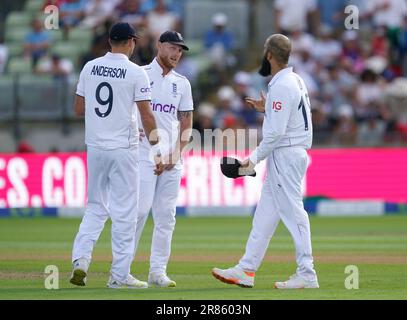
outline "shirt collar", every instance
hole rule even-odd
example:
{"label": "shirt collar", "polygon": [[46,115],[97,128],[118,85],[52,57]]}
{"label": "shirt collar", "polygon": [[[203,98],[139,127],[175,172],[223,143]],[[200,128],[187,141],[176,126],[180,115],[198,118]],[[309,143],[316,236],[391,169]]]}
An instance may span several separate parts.
{"label": "shirt collar", "polygon": [[[154,58],[152,62],[151,63],[152,68],[162,76],[163,74],[163,69],[159,63],[158,64],[157,58]],[[169,74],[172,74],[173,70],[169,70],[171,71],[165,76],[171,75]]]}
{"label": "shirt collar", "polygon": [[269,84],[271,85],[275,83],[278,79],[288,74],[293,72],[293,67],[288,67],[281,70],[274,75]]}
{"label": "shirt collar", "polygon": [[126,55],[121,53],[117,53],[107,52],[105,56],[108,58],[113,59],[124,59],[128,60],[129,59]]}

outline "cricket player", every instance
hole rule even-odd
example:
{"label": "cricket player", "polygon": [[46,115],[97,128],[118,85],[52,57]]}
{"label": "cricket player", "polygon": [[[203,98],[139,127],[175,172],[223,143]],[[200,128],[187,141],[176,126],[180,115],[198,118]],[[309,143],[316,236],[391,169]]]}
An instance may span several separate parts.
{"label": "cricket player", "polygon": [[[166,31],[160,37],[157,43],[157,55],[151,64],[144,67],[150,80],[152,99],[152,108],[157,124],[165,169],[163,173],[159,176],[153,174],[154,163],[149,155],[151,147],[147,139],[142,137],[140,145],[140,181],[141,185],[135,245],[136,249],[151,208],[154,224],[151,248],[150,267],[148,279],[149,286],[168,287],[175,287],[177,283],[168,277],[166,271],[171,249],[171,242],[175,224],[176,204],[181,181],[182,153],[190,140],[193,116],[193,104],[191,86],[187,79],[173,70],[177,65],[184,50],[188,50],[180,33],[173,31]],[[140,124],[144,129],[144,125]]]}
{"label": "cricket player", "polygon": [[110,29],[109,40],[112,50],[104,56],[88,62],[81,72],[75,99],[75,111],[77,115],[85,115],[85,141],[87,145],[88,185],[88,198],[86,211],[74,242],[72,255],[73,269],[70,283],[84,287],[93,249],[108,217],[112,219],[112,256],[111,275],[107,285],[110,288],[148,288],[147,283],[138,280],[130,274],[130,267],[133,260],[139,189],[138,122],[137,105],[143,127],[150,139],[147,143],[154,144],[157,165],[151,165],[151,171],[160,174],[164,168],[160,158],[156,123],[150,107],[151,93],[149,80],[145,71],[139,66],[129,61],[138,37],[134,29],[127,23],[117,23]]}
{"label": "cricket player", "polygon": [[259,72],[264,76],[273,75],[268,87],[267,98],[262,93],[260,101],[249,97],[247,101],[257,110],[265,113],[263,125],[263,139],[255,150],[251,154],[249,158],[243,161],[241,170],[243,174],[253,172],[255,165],[266,158],[267,164],[267,173],[261,196],[254,215],[252,229],[246,247],[245,253],[236,266],[225,270],[214,268],[211,273],[222,282],[238,285],[242,287],[253,287],[255,274],[261,264],[270,241],[280,220],[285,224],[295,242],[297,268],[296,272],[287,281],[275,283],[274,288],[282,289],[319,288],[317,277],[313,264],[310,227],[309,219],[302,202],[301,182],[305,175],[308,163],[307,150],[312,146],[312,124],[309,97],[303,80],[287,65],[291,49],[291,42],[285,35],[275,34],[266,39],[262,66]]}

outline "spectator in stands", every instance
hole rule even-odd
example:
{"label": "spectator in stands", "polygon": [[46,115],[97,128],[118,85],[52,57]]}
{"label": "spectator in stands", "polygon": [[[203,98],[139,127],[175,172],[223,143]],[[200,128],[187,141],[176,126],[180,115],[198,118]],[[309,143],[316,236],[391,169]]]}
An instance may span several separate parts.
{"label": "spectator in stands", "polygon": [[35,152],[34,148],[26,141],[22,140],[18,143],[16,150],[17,153],[33,153]]}
{"label": "spectator in stands", "polygon": [[342,37],[343,45],[341,60],[342,59],[343,64],[347,65],[349,71],[350,70],[356,74],[360,73],[364,68],[364,58],[363,54],[358,37],[358,33],[354,30],[346,30]]}
{"label": "spectator in stands", "polygon": [[82,26],[87,27],[93,28],[98,26],[104,23],[104,22],[111,14],[118,2],[118,0],[88,0],[88,1],[85,7],[85,12],[86,16],[81,23]]}
{"label": "spectator in stands", "polygon": [[313,45],[312,54],[313,58],[318,62],[324,65],[327,65],[337,61],[341,54],[342,50],[341,43],[333,37],[333,31],[330,27],[326,26],[321,26],[319,34]]}
{"label": "spectator in stands", "polygon": [[251,127],[255,127],[257,124],[258,113],[244,100],[248,97],[254,97],[259,94],[253,90],[251,86],[251,78],[250,74],[244,71],[240,71],[235,74],[233,81],[233,87],[235,92],[236,98],[235,100],[236,110],[235,110],[238,114],[245,122],[247,126]]}
{"label": "spectator in stands", "polygon": [[156,39],[164,32],[168,30],[179,30],[179,20],[176,14],[168,10],[165,0],[157,0],[156,5],[153,11],[148,12],[146,17],[147,21],[147,26],[148,28]]}
{"label": "spectator in stands", "polygon": [[390,46],[386,33],[386,28],[384,27],[375,27],[373,35],[371,41],[370,48],[371,46],[371,55],[380,56],[385,57],[383,58],[389,59],[389,53]]}
{"label": "spectator in stands", "polygon": [[34,19],[31,24],[33,30],[27,34],[25,39],[24,48],[24,53],[27,58],[31,58],[32,63],[34,68],[40,58],[46,54],[51,42],[51,37],[48,31],[44,30],[42,22],[38,19]]}
{"label": "spectator in stands", "polygon": [[319,103],[315,102],[312,105],[312,111],[313,133],[313,142],[316,144],[324,144],[328,143],[331,135],[332,128],[332,124],[328,114]]}
{"label": "spectator in stands", "polygon": [[332,138],[331,143],[345,145],[355,145],[356,141],[357,130],[357,126],[353,116],[353,111],[352,106],[348,105],[341,105],[336,115],[337,115],[332,134]]}
{"label": "spectator in stands", "polygon": [[321,25],[334,29],[343,28],[344,14],[344,10],[347,4],[347,0],[328,0],[330,1],[322,0],[318,0],[317,4],[320,17]]}
{"label": "spectator in stands", "polygon": [[48,74],[53,76],[58,79],[66,79],[67,76],[73,72],[73,64],[70,60],[62,58],[58,54],[53,54],[50,58],[46,58],[39,61],[36,68],[35,72],[39,74]]}
{"label": "spectator in stands", "polygon": [[140,65],[143,65],[150,64],[154,57],[156,52],[155,46],[156,46],[154,37],[152,35],[148,30],[141,31],[141,29],[139,29],[140,31],[140,35],[142,32],[143,36],[141,38],[137,40],[137,45],[135,49],[131,58],[131,60]]}
{"label": "spectator in stands", "polygon": [[214,123],[214,118],[216,113],[216,109],[215,108],[212,104],[206,102],[202,102],[198,107],[196,112],[197,116],[195,117],[194,115],[194,125],[193,127],[198,130],[201,134],[202,138],[203,136],[205,128],[206,129],[213,129],[215,128]]}
{"label": "spectator in stands", "polygon": [[380,119],[376,116],[372,114],[363,121],[359,126],[357,132],[357,144],[365,146],[377,146],[383,143],[385,133],[386,129],[386,123]]}
{"label": "spectator in stands", "polygon": [[358,118],[366,118],[373,113],[377,114],[384,97],[385,88],[385,84],[383,81],[379,81],[379,78],[377,74],[371,70],[367,69],[361,73],[360,78],[360,82],[356,88],[355,96],[356,100],[355,108],[355,112]]}
{"label": "spectator in stands", "polygon": [[2,38],[0,38],[0,73],[1,75],[4,71],[7,64],[8,56],[8,50],[7,46],[2,42],[4,42]]}
{"label": "spectator in stands", "polygon": [[[141,3],[141,9],[143,13],[147,13],[151,11],[155,8],[157,4],[157,0],[142,0]],[[176,3],[179,2],[183,2],[186,0],[165,0],[165,3],[168,9],[173,12],[182,13],[179,11],[181,11],[179,7],[180,5]]]}
{"label": "spectator in stands", "polygon": [[373,25],[376,27],[380,27],[384,26],[390,29],[400,29],[403,25],[404,19],[407,15],[407,4],[405,0],[370,0],[366,2],[367,6],[368,13],[372,18]]}
{"label": "spectator in stands", "polygon": [[175,67],[175,71],[185,76],[190,82],[193,87],[195,83],[196,83],[198,75],[198,67],[195,61],[188,56],[188,54],[183,54],[176,68]]}
{"label": "spectator in stands", "polygon": [[368,10],[372,17],[374,27],[385,27],[387,30],[387,36],[390,46],[390,55],[391,59],[390,64],[392,65],[393,71],[399,75],[401,75],[401,61],[398,56],[400,48],[400,36],[402,28],[404,24],[404,20],[407,16],[407,0],[372,0],[368,2]]}
{"label": "spectator in stands", "polygon": [[89,61],[102,56],[106,54],[110,50],[110,46],[108,41],[109,35],[109,31],[112,25],[112,20],[108,19],[104,23],[102,28],[97,28],[95,31],[91,46],[90,51],[81,57],[81,65],[82,67]]}
{"label": "spectator in stands", "polygon": [[236,62],[236,58],[233,56],[232,51],[234,48],[234,37],[232,33],[226,30],[227,20],[227,16],[223,13],[220,12],[215,14],[212,18],[212,29],[206,32],[204,38],[204,46],[206,50],[211,58],[212,62],[220,69],[222,69],[229,66],[233,66]]}
{"label": "spectator in stands", "polygon": [[217,111],[214,117],[214,121],[215,127],[220,128],[225,128],[226,123],[229,127],[234,119],[236,119],[236,111],[238,108],[236,105],[236,101],[237,97],[232,87],[228,86],[223,86],[218,90],[217,97],[218,102],[216,106],[217,107]]}
{"label": "spectator in stands", "polygon": [[118,20],[129,23],[133,25],[138,25],[136,26],[141,27],[146,24],[145,17],[141,9],[141,0],[124,0],[116,6],[115,12],[115,16],[116,16]]}
{"label": "spectator in stands", "polygon": [[340,106],[346,104],[350,104],[353,96],[354,87],[356,86],[355,79],[338,65],[334,63],[334,64],[327,66],[327,73],[322,74],[320,79],[321,83],[321,93],[320,97],[324,110],[332,114],[336,114]]}
{"label": "spectator in stands", "polygon": [[60,5],[59,16],[60,25],[64,30],[64,34],[65,38],[69,38],[69,30],[73,27],[77,26],[86,16],[85,10],[87,1],[85,0],[66,0]]}
{"label": "spectator in stands", "polygon": [[404,20],[404,25],[401,31],[400,36],[400,58],[402,65],[402,75],[405,77],[407,77],[407,16]]}
{"label": "spectator in stands", "polygon": [[47,6],[52,5],[56,6],[56,7],[60,8],[63,3],[67,1],[65,0],[45,0],[43,5],[43,9],[42,7],[43,11]]}
{"label": "spectator in stands", "polygon": [[317,5],[315,0],[276,0],[274,3],[274,14],[275,28],[277,33],[282,33],[288,35],[290,35],[293,30],[298,28],[302,31],[309,31],[308,20],[313,21],[317,21]]}

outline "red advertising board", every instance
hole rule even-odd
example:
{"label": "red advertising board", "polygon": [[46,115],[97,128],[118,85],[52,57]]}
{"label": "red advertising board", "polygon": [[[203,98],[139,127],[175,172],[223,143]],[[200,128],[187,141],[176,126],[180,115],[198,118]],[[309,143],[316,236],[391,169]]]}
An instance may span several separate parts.
{"label": "red advertising board", "polygon": [[[370,199],[407,203],[407,149],[398,148],[390,149],[378,148],[380,149],[314,149],[309,152],[310,164],[304,184],[304,195],[309,197],[320,196],[335,199]],[[85,153],[60,153],[56,154],[0,154],[0,208],[15,207],[84,207],[86,202],[86,191],[87,173]],[[265,170],[265,162],[256,167],[258,174],[255,178],[250,177],[234,180],[225,178],[220,172],[219,163],[222,154],[190,155],[184,158],[184,166],[178,203],[179,206],[250,206],[256,204],[260,196]]]}

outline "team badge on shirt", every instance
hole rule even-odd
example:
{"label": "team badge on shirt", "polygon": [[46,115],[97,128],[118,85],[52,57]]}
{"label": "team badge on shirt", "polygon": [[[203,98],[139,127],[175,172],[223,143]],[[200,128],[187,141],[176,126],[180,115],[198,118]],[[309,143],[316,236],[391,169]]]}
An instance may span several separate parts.
{"label": "team badge on shirt", "polygon": [[177,95],[177,84],[176,83],[172,83],[172,93],[174,97]]}

